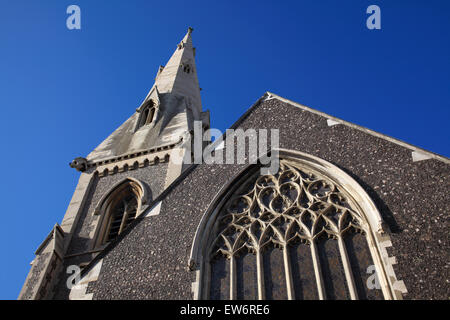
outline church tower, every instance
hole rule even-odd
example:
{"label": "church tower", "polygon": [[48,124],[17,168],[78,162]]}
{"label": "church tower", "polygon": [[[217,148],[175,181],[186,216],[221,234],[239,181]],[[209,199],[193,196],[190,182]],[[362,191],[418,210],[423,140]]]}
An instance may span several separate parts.
{"label": "church tower", "polygon": [[189,28],[186,34],[165,66],[160,66],[157,72],[154,84],[142,103],[128,119],[86,157],[78,157],[69,164],[82,173],[79,181],[61,224],[56,224],[35,253],[36,257],[31,264],[31,268],[18,299],[39,299],[68,298],[70,291],[67,284],[67,277],[78,268],[83,268],[127,229],[134,219],[142,215],[158,215],[158,207],[150,208],[149,204],[186,169],[186,162],[179,159],[192,159],[194,122],[199,122],[204,130],[209,129],[209,110],[203,113],[195,59],[195,51],[191,36],[193,29]]}

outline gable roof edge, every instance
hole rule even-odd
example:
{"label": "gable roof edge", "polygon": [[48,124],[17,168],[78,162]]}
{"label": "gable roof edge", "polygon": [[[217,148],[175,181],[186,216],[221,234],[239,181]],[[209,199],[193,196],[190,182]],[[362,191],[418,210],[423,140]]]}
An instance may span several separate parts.
{"label": "gable roof edge", "polygon": [[413,145],[396,138],[391,137],[387,135],[380,133],[359,125],[349,122],[314,109],[293,101],[282,97],[278,95],[268,91],[265,94],[265,100],[273,99],[274,98],[286,103],[304,110],[321,116],[335,121],[339,123],[364,132],[373,136],[383,139],[401,146],[408,149],[412,151],[416,151],[420,153],[428,155],[429,157],[443,162],[450,165],[450,159],[446,157]]}

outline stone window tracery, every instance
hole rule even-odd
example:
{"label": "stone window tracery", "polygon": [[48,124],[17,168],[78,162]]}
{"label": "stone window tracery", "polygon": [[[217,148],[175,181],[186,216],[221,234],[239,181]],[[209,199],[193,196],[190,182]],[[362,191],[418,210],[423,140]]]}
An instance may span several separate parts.
{"label": "stone window tracery", "polygon": [[278,174],[261,176],[258,170],[237,187],[219,211],[206,247],[203,273],[205,277],[203,298],[218,299],[383,299],[383,292],[378,289],[369,289],[367,285],[367,268],[374,264],[374,243],[370,235],[370,225],[351,196],[336,183],[325,175],[310,168],[300,166],[294,160],[281,159]]}

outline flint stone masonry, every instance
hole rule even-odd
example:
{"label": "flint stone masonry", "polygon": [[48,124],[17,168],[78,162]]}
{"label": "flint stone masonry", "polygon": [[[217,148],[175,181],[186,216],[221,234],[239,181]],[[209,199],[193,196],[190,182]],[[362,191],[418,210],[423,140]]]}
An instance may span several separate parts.
{"label": "flint stone masonry", "polygon": [[[327,118],[276,98],[255,104],[237,123],[234,127],[260,129],[280,128],[280,148],[298,150],[321,158],[339,167],[356,180],[374,201],[385,222],[385,232],[391,238],[392,246],[386,248],[398,279],[404,280],[398,283],[399,290],[408,289],[403,299],[447,299],[449,290],[447,264],[449,260],[448,217],[448,198],[450,166],[447,161],[434,158],[417,162],[412,161],[410,148],[347,125],[328,125]],[[161,209],[159,215],[138,220],[121,240],[108,248],[95,259],[104,259],[98,281],[88,283],[87,294],[93,293],[93,299],[193,299],[192,288],[196,281],[196,272],[188,270],[191,245],[200,220],[214,198],[226,184],[234,178],[247,165],[199,165],[190,167],[183,178],[177,180],[163,193]]]}
{"label": "flint stone masonry", "polygon": [[73,237],[71,245],[67,251],[67,255],[78,253],[89,250],[90,239],[88,238],[88,234],[92,231],[91,228],[93,227],[92,220],[96,218],[93,213],[101,197],[111,189],[117,183],[128,177],[136,178],[146,183],[150,190],[149,198],[152,199],[161,193],[167,169],[167,163],[161,163],[154,166],[150,166],[136,170],[122,172],[103,178],[95,178],[90,196],[86,204],[86,210],[84,211],[77,229]]}
{"label": "flint stone masonry", "polygon": [[[91,191],[87,196],[85,207],[79,219],[79,223],[76,229],[66,255],[64,266],[65,271],[69,265],[79,265],[82,263],[87,263],[92,260],[95,254],[76,255],[91,251],[92,249],[92,234],[95,227],[98,216],[93,214],[94,210],[102,196],[110,190],[117,183],[128,177],[136,178],[143,182],[148,186],[149,196],[149,201],[155,198],[162,192],[164,185],[168,163],[159,163],[159,164],[138,169],[101,177],[95,176],[92,184]],[[68,274],[62,274],[58,287],[58,291],[55,297],[65,296],[68,292],[65,284]]]}

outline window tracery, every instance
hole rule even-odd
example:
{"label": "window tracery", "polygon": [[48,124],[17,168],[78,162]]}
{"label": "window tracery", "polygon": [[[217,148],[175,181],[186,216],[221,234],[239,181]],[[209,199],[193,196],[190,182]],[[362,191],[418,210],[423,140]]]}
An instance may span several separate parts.
{"label": "window tracery", "polygon": [[293,160],[281,159],[279,172],[274,175],[260,175],[258,170],[235,190],[219,212],[213,228],[213,233],[206,250],[206,260],[204,273],[206,277],[204,298],[217,299],[383,299],[382,290],[372,290],[367,287],[367,267],[374,264],[375,245],[370,235],[370,225],[350,195],[332,180],[325,175],[310,168],[300,166]]}

